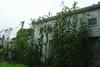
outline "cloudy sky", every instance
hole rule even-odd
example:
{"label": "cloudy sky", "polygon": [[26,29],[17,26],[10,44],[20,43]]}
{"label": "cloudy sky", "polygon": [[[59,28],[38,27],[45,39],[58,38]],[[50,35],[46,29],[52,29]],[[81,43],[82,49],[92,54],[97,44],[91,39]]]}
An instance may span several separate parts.
{"label": "cloudy sky", "polygon": [[[15,29],[20,26],[20,21],[24,21],[23,20],[26,22],[25,27],[29,27],[29,23],[31,22],[30,19],[33,18],[39,18],[37,17],[42,16],[48,14],[49,11],[54,15],[61,10],[61,4],[62,0],[4,0],[0,0],[0,30],[6,28],[11,27]],[[78,6],[81,7],[83,7],[98,3],[98,1],[100,1],[100,0],[63,0],[65,3],[63,3],[67,6],[71,7],[71,5],[72,5],[74,1],[78,2]]]}

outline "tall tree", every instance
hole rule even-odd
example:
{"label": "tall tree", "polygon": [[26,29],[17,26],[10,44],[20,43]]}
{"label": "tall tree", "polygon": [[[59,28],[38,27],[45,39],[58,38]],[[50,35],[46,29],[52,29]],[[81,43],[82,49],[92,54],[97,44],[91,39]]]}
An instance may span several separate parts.
{"label": "tall tree", "polygon": [[86,67],[87,62],[86,64],[85,61],[86,63],[86,47],[87,49],[86,45],[87,45],[88,34],[87,30],[88,30],[86,18],[83,16],[79,17],[75,12],[77,11],[76,2],[74,3],[72,8],[65,8],[61,11],[63,12],[58,13],[57,19],[56,19],[54,27],[53,42],[54,43],[50,46],[52,47],[51,50],[52,50],[51,52],[51,56],[48,58],[51,58],[52,62],[50,63],[55,67]]}

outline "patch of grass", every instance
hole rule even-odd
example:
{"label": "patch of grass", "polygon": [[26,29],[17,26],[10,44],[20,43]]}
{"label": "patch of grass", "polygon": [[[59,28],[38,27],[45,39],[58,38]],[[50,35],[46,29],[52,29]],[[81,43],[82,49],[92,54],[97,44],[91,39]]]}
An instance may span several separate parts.
{"label": "patch of grass", "polygon": [[28,67],[22,64],[12,64],[4,62],[2,62],[1,64],[0,62],[0,67]]}

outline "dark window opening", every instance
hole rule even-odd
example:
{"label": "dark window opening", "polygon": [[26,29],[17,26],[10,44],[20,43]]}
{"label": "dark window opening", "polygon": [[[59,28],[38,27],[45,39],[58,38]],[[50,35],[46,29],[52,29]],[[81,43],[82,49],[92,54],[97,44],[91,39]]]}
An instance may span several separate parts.
{"label": "dark window opening", "polygon": [[97,24],[97,18],[92,18],[88,19],[88,25],[93,25]]}

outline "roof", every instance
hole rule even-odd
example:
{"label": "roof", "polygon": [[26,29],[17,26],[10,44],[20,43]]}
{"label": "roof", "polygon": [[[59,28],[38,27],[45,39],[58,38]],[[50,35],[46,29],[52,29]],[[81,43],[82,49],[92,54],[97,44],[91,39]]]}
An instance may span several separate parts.
{"label": "roof", "polygon": [[94,5],[83,8],[82,8],[78,10],[77,9],[77,13],[81,13],[94,10],[99,9],[100,9],[100,4],[94,4]]}
{"label": "roof", "polygon": [[[84,13],[85,12],[94,10],[99,9],[100,9],[100,3],[96,4],[94,4],[94,5],[83,8],[76,10],[74,14]],[[56,19],[57,17],[58,16],[54,16],[47,18],[41,21],[45,22],[43,21],[47,22],[45,21],[51,21]],[[72,15],[73,15],[73,13],[69,14]]]}

